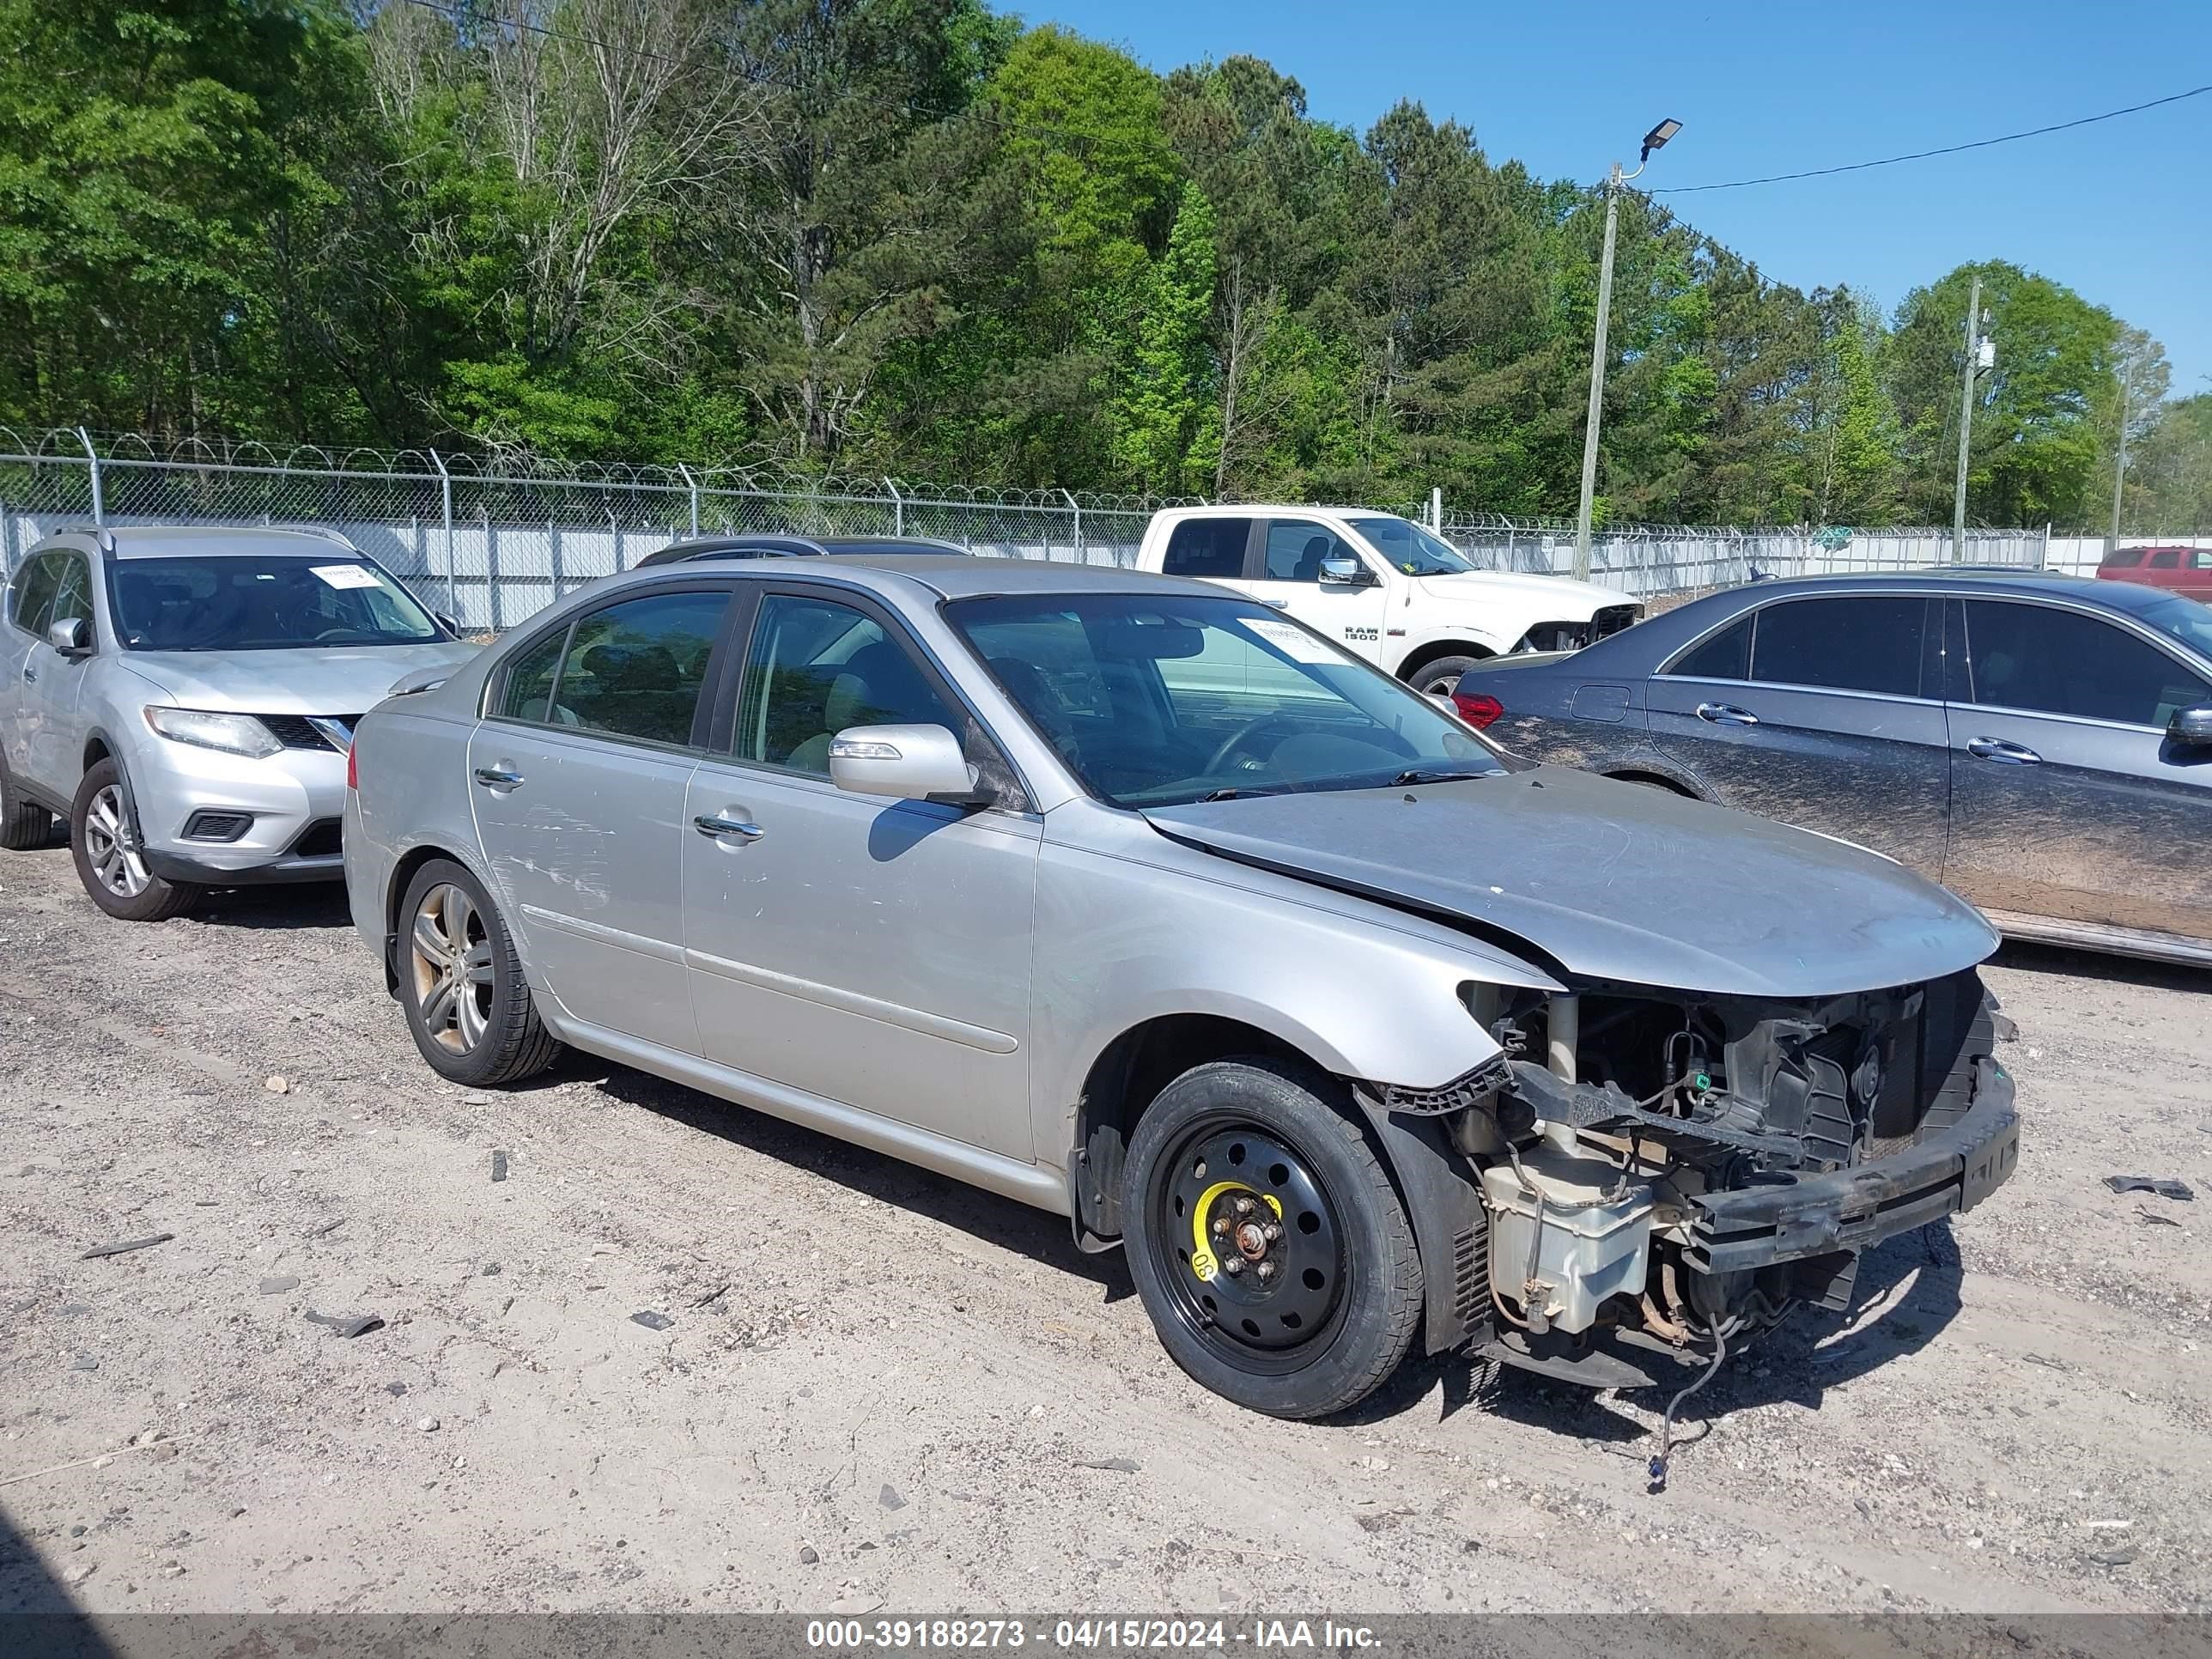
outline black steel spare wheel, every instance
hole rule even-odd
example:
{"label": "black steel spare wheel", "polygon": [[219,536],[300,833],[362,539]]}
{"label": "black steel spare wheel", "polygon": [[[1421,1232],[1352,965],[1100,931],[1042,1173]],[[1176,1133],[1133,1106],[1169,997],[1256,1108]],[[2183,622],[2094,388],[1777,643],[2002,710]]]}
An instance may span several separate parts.
{"label": "black steel spare wheel", "polygon": [[1187,1371],[1210,1389],[1252,1408],[1285,1417],[1311,1417],[1344,1409],[1370,1391],[1400,1363],[1419,1317],[1420,1273],[1403,1211],[1345,1091],[1334,1080],[1270,1060],[1256,1058],[1200,1066],[1169,1085],[1139,1121],[1127,1165],[1132,1272],[1164,1346]]}

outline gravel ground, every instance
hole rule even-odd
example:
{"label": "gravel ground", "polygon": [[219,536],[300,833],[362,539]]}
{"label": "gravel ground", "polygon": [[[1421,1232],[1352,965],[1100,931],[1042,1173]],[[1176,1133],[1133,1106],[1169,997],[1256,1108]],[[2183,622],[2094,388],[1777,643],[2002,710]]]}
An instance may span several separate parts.
{"label": "gravel ground", "polygon": [[[133,927],[94,912],[60,848],[0,858],[0,1610],[804,1609],[1392,1610],[2204,1609],[2212,1443],[2212,1284],[2199,1218],[2212,1204],[2212,976],[2013,948],[1988,974],[2021,1031],[2008,1049],[2027,1124],[2019,1176],[1975,1214],[1873,1253],[1848,1320],[1800,1318],[1737,1361],[1693,1405],[1667,1494],[1644,1492],[1660,1401],[1586,1394],[1456,1359],[1413,1364],[1351,1421],[1285,1425],[1243,1413],[1189,1384],[1158,1349],[1120,1258],[1076,1253],[1063,1222],[642,1075],[574,1058],[532,1088],[491,1096],[444,1086],[418,1060],[334,889],[240,896],[197,920]],[[2107,1192],[2112,1172],[2181,1176],[2205,1196],[2196,1204]],[[350,1339],[308,1314],[374,1314],[382,1325]],[[85,1249],[158,1233],[168,1242],[88,1261]]]}

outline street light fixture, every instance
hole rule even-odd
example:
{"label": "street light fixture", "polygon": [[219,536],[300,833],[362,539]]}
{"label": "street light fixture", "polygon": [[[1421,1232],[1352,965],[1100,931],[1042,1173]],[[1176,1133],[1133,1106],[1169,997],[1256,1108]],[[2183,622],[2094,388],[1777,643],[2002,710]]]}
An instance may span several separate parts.
{"label": "street light fixture", "polygon": [[1589,573],[1591,523],[1599,441],[1611,291],[1617,228],[1618,200],[1621,185],[1642,173],[1651,155],[1679,133],[1683,124],[1671,118],[1662,120],[1644,137],[1638,169],[1625,174],[1620,163],[1613,164],[1607,182],[1607,211],[1601,267],[1589,395],[1577,519],[1574,571],[1577,580],[1588,580]]}

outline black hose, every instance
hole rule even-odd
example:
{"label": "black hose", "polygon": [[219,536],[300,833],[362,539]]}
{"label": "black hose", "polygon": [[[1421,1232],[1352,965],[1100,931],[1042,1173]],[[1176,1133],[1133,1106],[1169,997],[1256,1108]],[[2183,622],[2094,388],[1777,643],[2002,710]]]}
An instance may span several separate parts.
{"label": "black hose", "polygon": [[1650,1493],[1664,1492],[1675,1413],[1682,1403],[1706,1386],[1717,1372],[1727,1354],[1726,1338],[1723,1328],[1717,1324],[1708,1329],[1716,1346],[1713,1357],[1703,1373],[1675,1395],[1668,1403],[1662,1416],[1660,1451],[1649,1461]]}

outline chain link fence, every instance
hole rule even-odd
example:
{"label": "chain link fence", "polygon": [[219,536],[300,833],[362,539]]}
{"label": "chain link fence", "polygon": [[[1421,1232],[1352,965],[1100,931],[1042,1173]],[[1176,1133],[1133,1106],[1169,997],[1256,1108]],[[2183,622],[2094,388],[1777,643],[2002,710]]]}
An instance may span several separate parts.
{"label": "chain link fence", "polygon": [[[248,442],[100,438],[77,429],[27,434],[0,428],[0,556],[9,568],[43,536],[68,525],[242,524],[313,527],[341,534],[472,629],[503,630],[587,580],[629,568],[670,541],[694,534],[748,532],[896,535],[943,539],[979,555],[1131,567],[1151,514],[1172,501],[1158,498],[854,480],[821,481],[767,472],[487,459],[422,451],[278,449]],[[1642,525],[1609,529],[1592,538],[1591,579],[1644,598],[1739,583],[1753,576],[1922,568],[1950,562],[1948,529],[1824,530]],[[1434,493],[1426,500],[1384,508],[1426,523],[1486,569],[1571,574],[1574,528],[1567,521],[1449,512]],[[2091,538],[2054,542],[2048,530],[1968,532],[1966,562],[2093,569],[2101,544]]]}

